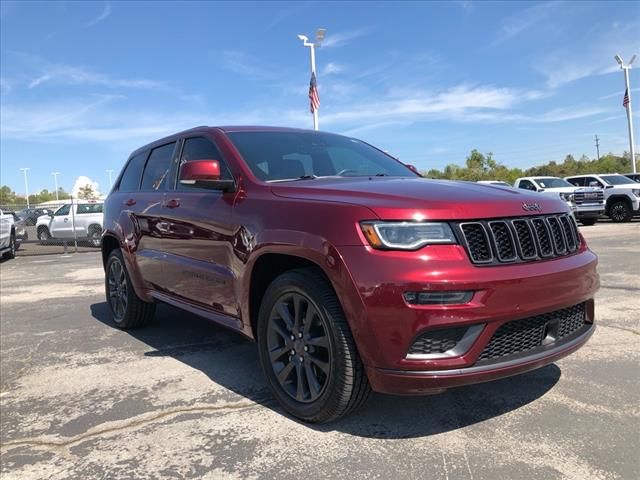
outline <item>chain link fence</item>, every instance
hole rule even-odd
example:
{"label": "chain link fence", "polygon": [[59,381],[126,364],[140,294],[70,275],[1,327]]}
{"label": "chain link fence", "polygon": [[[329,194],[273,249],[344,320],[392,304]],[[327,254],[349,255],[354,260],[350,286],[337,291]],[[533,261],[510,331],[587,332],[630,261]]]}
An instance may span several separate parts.
{"label": "chain link fence", "polygon": [[14,218],[16,249],[16,256],[56,254],[97,251],[100,249],[100,237],[102,229],[102,201],[80,200],[75,199],[56,202],[47,202],[35,205],[0,205],[0,209],[5,214],[12,214]]}

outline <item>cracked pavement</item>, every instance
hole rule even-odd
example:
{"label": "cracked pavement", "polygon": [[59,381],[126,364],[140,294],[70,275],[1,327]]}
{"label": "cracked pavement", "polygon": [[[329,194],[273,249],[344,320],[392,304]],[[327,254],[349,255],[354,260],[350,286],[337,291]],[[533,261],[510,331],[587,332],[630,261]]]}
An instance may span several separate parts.
{"label": "cracked pavement", "polygon": [[565,479],[631,479],[640,478],[640,371],[639,366],[640,296],[639,222],[619,225],[604,222],[581,229],[600,258],[601,289],[596,304],[598,328],[589,343],[577,353],[540,370],[496,382],[451,390],[441,395],[414,398],[373,395],[363,409],[340,421],[322,426],[305,425],[287,416],[272,399],[261,373],[254,344],[207,321],[167,306],[159,306],[153,326],[130,332],[117,330],[110,321],[103,293],[103,274],[98,253],[17,258],[0,264],[0,475],[3,480],[27,479],[284,478],[317,477],[467,479],[526,478]]}

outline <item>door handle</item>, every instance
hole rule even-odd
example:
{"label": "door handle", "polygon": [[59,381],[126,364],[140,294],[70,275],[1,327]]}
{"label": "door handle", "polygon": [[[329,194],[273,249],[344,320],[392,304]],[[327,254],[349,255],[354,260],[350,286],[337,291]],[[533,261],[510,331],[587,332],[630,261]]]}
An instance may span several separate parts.
{"label": "door handle", "polygon": [[64,221],[65,223],[68,222],[68,218],[64,218]]}
{"label": "door handle", "polygon": [[132,206],[136,204],[136,202],[133,198],[129,198],[124,204],[127,206]]}
{"label": "door handle", "polygon": [[176,208],[180,206],[180,203],[178,199],[171,199],[167,201],[166,201],[164,206],[168,208]]}

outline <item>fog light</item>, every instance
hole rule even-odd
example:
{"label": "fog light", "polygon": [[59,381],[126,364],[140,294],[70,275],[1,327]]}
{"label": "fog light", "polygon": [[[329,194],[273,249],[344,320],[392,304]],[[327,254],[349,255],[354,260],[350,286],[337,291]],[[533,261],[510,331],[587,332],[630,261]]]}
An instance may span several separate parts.
{"label": "fog light", "polygon": [[417,305],[434,305],[457,304],[461,304],[468,303],[473,296],[474,291],[436,291],[432,292],[406,292],[403,294],[404,298],[407,303]]}

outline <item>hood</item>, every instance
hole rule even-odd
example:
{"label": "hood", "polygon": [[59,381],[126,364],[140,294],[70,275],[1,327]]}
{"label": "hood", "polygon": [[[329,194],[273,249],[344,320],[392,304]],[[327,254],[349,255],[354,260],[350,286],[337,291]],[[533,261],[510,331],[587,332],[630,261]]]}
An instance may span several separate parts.
{"label": "hood", "polygon": [[[560,199],[559,195],[550,196],[524,190],[469,182],[410,178],[369,177],[345,178],[337,178],[333,177],[272,184],[272,192],[278,196],[303,200],[345,203],[363,206],[368,208],[381,219],[390,220],[412,220],[419,219],[442,220],[455,220],[522,216],[566,212],[570,211],[565,202]],[[542,211],[526,210],[522,204],[537,204]]]}

